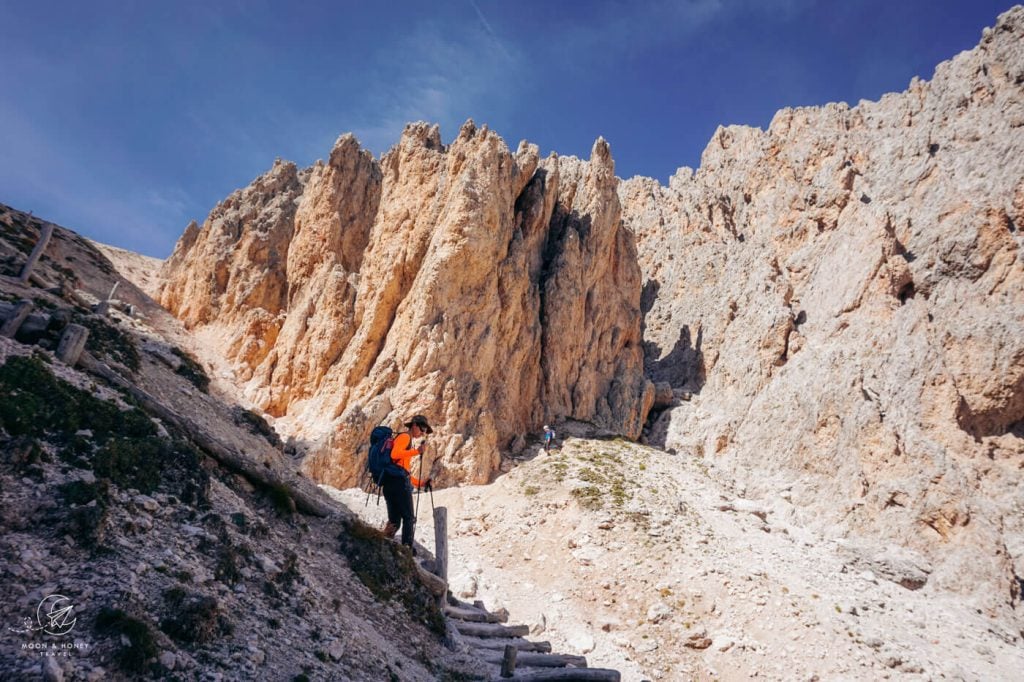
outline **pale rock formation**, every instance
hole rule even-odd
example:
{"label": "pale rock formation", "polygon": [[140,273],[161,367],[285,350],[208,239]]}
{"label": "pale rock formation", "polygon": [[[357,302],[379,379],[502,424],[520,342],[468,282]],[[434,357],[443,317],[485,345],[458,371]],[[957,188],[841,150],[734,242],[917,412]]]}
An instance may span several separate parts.
{"label": "pale rock formation", "polygon": [[644,177],[618,183],[606,142],[597,140],[589,160],[538,156],[537,147],[523,143],[513,154],[495,133],[467,122],[451,145],[443,145],[436,125],[410,124],[396,147],[376,162],[349,136],[339,140],[328,161],[302,173],[283,163],[214,210],[202,230],[190,226],[164,271],[163,303],[232,358],[248,396],[307,448],[306,472],[337,485],[354,481],[369,428],[422,412],[439,426],[430,454],[446,481],[485,481],[498,470],[500,453],[523,448],[522,432],[559,419],[582,419],[603,430],[636,438],[656,396],[660,415],[645,433],[650,443],[705,458],[734,479],[739,498],[792,506],[796,520],[830,536],[864,540],[861,565],[872,567],[895,546],[919,572],[908,582],[975,593],[991,614],[1019,608],[1024,572],[1024,506],[1019,478],[1024,456],[1024,240],[1024,8],[1014,8],[985,33],[979,46],[938,67],[931,83],[914,79],[907,91],[867,103],[781,110],[767,129],[719,128],[705,151],[699,171],[682,168],[665,186]]}
{"label": "pale rock formation", "polygon": [[1024,7],[1005,13],[977,47],[939,66],[931,83],[915,79],[907,91],[850,108],[844,104],[779,111],[767,131],[741,127],[719,128],[704,153],[700,170],[680,169],[666,187],[642,177],[619,186],[625,222],[637,235],[644,288],[647,375],[694,397],[662,413],[649,434],[650,442],[708,459],[729,473],[751,497],[770,497],[786,487],[807,523],[834,535],[883,537],[932,558],[931,580],[941,587],[978,593],[992,611],[1019,604],[1024,572],[1024,532],[1021,469],[1024,464],[1024,263],[1020,230],[1024,214]]}
{"label": "pale rock formation", "polygon": [[231,358],[242,358],[249,367],[258,363],[274,344],[281,325],[280,316],[286,305],[287,281],[282,275],[294,226],[296,202],[302,193],[302,181],[295,165],[277,160],[272,169],[244,189],[235,192],[214,209],[200,230],[194,222],[187,227],[163,269],[166,282],[161,289],[159,302],[191,328],[225,318],[233,320],[225,350]]}
{"label": "pale rock formation", "polygon": [[[640,275],[632,235],[622,228],[612,159],[606,141],[596,141],[590,161],[552,156],[539,160],[536,146],[522,143],[513,155],[496,133],[467,121],[451,145],[442,144],[438,127],[420,123],[408,125],[398,145],[377,162],[348,134],[339,139],[327,164],[316,164],[301,181],[293,166],[278,166],[214,211],[202,231],[190,226],[167,265],[161,302],[191,327],[214,328],[223,353],[234,362],[251,400],[275,417],[282,428],[307,443],[306,471],[320,480],[348,484],[360,473],[362,450],[370,429],[379,422],[398,426],[402,417],[423,412],[438,426],[429,457],[443,480],[486,481],[498,468],[501,452],[523,447],[522,433],[565,418],[585,420],[606,431],[637,437],[654,397],[653,385],[643,377],[640,335]],[[266,190],[277,182],[278,195]]]}

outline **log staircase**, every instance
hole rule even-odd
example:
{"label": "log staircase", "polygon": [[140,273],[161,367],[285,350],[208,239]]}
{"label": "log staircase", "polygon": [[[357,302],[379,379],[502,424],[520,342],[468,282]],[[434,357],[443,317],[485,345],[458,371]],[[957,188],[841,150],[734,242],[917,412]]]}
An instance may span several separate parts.
{"label": "log staircase", "polygon": [[421,572],[430,575],[433,583],[438,577],[436,594],[447,621],[450,641],[454,647],[464,647],[493,669],[491,680],[583,681],[620,682],[621,676],[617,670],[589,667],[584,656],[552,653],[551,642],[530,640],[526,638],[530,629],[528,625],[507,625],[508,614],[504,609],[496,613],[489,612],[480,600],[471,604],[460,601],[447,591],[448,552],[447,547],[447,508],[437,506],[434,510],[435,557],[422,562]]}

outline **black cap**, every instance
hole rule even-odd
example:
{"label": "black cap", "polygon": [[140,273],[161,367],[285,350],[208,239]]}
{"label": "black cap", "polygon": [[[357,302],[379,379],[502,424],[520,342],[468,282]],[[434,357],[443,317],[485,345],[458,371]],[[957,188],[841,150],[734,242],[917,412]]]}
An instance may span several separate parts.
{"label": "black cap", "polygon": [[426,417],[422,415],[415,415],[410,421],[405,423],[406,428],[410,428],[414,425],[418,426],[429,435],[433,431],[428,422]]}

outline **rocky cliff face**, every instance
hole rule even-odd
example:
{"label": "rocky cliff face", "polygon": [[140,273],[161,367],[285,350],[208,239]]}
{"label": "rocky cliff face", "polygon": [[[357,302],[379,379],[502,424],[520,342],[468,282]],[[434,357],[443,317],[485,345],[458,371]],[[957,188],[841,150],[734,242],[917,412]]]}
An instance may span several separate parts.
{"label": "rocky cliff face", "polygon": [[718,129],[696,173],[684,167],[665,188],[651,179],[635,178],[620,185],[624,221],[636,234],[644,284],[646,362],[648,375],[694,397],[663,412],[649,433],[651,441],[680,452],[704,456],[729,472],[748,494],[782,502],[804,521],[832,535],[879,536],[911,549],[908,560],[919,563],[937,586],[982,593],[988,609],[1019,605],[1024,577],[1024,487],[1024,261],[1020,229],[1024,219],[1024,8],[1005,13],[977,47],[939,66],[932,82],[913,81],[907,91],[871,102],[779,111],[767,131],[738,127]]}
{"label": "rocky cliff face", "polygon": [[541,160],[535,146],[523,144],[513,154],[497,134],[467,122],[451,145],[443,146],[437,126],[411,124],[396,147],[377,162],[349,135],[339,139],[328,160],[300,174],[291,164],[276,164],[272,170],[216,208],[201,230],[190,225],[166,266],[160,301],[191,327],[210,331],[245,383],[248,397],[308,443],[307,470],[316,478],[340,485],[352,482],[362,466],[359,452],[372,426],[423,412],[438,427],[432,450],[442,480],[486,481],[497,469],[501,452],[523,447],[522,433],[568,417],[592,422],[604,430],[638,437],[654,394],[642,368],[639,267],[632,235],[622,227],[614,168],[607,143],[598,139],[589,161],[554,156]]}
{"label": "rocky cliff face", "polygon": [[939,66],[933,79],[874,102],[780,111],[766,131],[735,126],[716,131],[697,172],[682,168],[665,187],[645,177],[618,183],[606,143],[599,139],[589,160],[538,156],[536,147],[522,143],[513,154],[494,132],[467,123],[450,146],[442,144],[436,127],[413,123],[392,150],[377,162],[350,136],[340,138],[327,162],[302,172],[282,163],[216,208],[201,230],[191,225],[167,264],[161,302],[192,327],[215,339],[245,383],[247,396],[309,445],[304,467],[321,481],[349,484],[359,468],[355,455],[372,425],[422,412],[439,425],[434,456],[448,481],[483,481],[496,471],[500,452],[522,447],[521,432],[570,416],[636,438],[654,400],[651,380],[661,382],[661,411],[645,433],[651,443],[706,458],[752,495],[779,505],[796,521],[836,537],[881,538],[902,547],[894,556],[932,586],[975,591],[990,611],[1019,606],[1024,576],[1024,500],[1020,483],[1024,457],[1024,241],[1024,9],[1004,13],[977,48]]}

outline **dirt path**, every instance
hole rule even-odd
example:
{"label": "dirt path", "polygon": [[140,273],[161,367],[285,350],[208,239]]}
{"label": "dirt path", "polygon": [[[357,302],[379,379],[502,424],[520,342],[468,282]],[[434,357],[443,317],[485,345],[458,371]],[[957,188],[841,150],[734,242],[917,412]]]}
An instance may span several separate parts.
{"label": "dirt path", "polygon": [[[591,665],[620,669],[624,680],[657,679],[789,680],[836,679],[1013,679],[1024,664],[1024,650],[988,618],[958,596],[900,586],[892,581],[910,577],[914,568],[901,564],[899,554],[849,541],[822,539],[792,524],[793,508],[783,490],[776,500],[746,501],[716,482],[701,460],[686,459],[624,441],[568,440],[562,448],[522,463],[490,485],[435,491],[435,503],[449,508],[451,586],[460,599],[480,599],[492,610],[507,608],[515,621],[531,625],[531,636],[549,639],[556,650],[585,655]],[[384,524],[385,510],[359,490],[329,491],[373,524]],[[429,496],[420,499],[418,540],[432,550],[433,532]]]}

